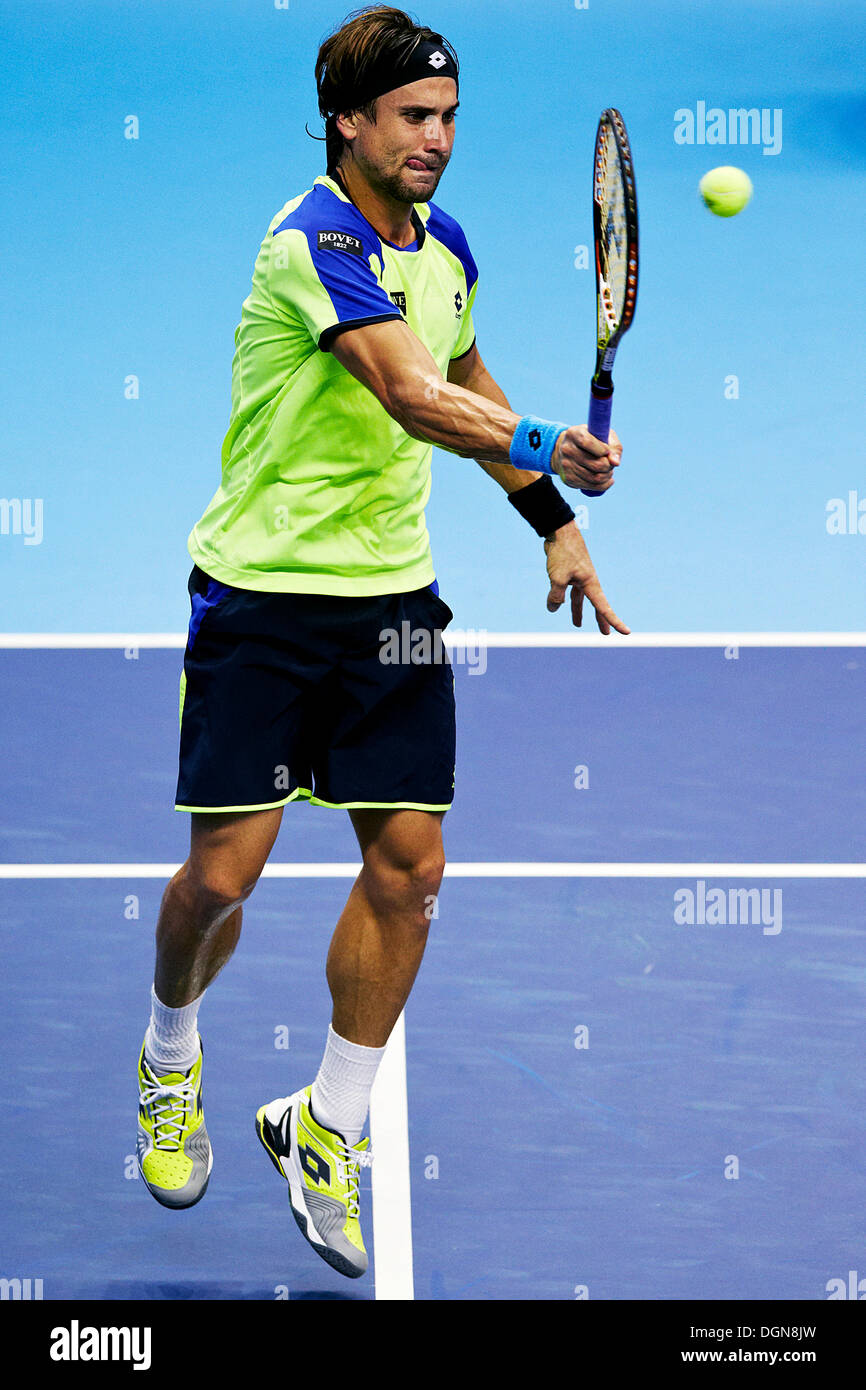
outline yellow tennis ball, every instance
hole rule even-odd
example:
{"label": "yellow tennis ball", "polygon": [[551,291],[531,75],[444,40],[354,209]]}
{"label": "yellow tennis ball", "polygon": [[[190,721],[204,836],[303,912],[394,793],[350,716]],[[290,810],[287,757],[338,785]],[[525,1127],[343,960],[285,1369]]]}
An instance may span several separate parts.
{"label": "yellow tennis ball", "polygon": [[753,186],[747,174],[741,169],[731,166],[721,166],[707,172],[700,181],[699,187],[704,203],[716,215],[722,217],[730,217],[740,212],[750,200],[753,190]]}

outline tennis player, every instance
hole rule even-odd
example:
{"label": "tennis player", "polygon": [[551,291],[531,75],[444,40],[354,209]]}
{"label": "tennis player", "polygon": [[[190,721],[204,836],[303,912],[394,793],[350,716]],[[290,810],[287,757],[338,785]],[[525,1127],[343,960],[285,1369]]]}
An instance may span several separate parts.
{"label": "tennis player", "polygon": [[[238,944],[242,910],[272,851],[285,804],[297,800],[348,811],[364,862],[333,935],[325,968],[334,1007],[319,1071],[312,1083],[259,1108],[257,1135],[285,1181],[295,1222],[317,1253],[342,1274],[356,1278],[368,1268],[359,1219],[359,1169],[370,1161],[364,1129],[372,1085],[388,1039],[417,975],[444,866],[441,823],[453,800],[455,761],[454,681],[440,635],[454,615],[438,593],[423,510],[430,492],[432,445],[478,461],[544,542],[552,612],[570,591],[575,626],[588,598],[601,632],[628,632],[605,598],[572,511],[550,479],[603,492],[612,485],[622,446],[596,440],[584,429],[514,413],[478,353],[472,319],[478,272],[461,226],[431,201],[452,152],[458,103],[458,60],[449,42],[395,8],[379,5],[353,14],[320,48],[315,72],[326,135],[327,172],[275,214],[262,243],[235,341],[230,424],[222,451],[222,483],[189,538],[191,617],[183,670],[177,809],[191,813],[191,855],[166,888],[158,919],[151,1017],[140,1056],[139,1167],[151,1194],[166,1207],[187,1208],[204,1196],[213,1162],[202,1109],[202,1050],[196,1022],[203,995]],[[383,660],[385,634],[411,632],[411,661]]]}

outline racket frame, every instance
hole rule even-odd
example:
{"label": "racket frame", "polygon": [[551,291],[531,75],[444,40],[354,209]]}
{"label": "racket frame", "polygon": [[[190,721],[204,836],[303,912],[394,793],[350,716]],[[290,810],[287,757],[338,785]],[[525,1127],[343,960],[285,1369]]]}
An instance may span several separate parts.
{"label": "racket frame", "polygon": [[[622,337],[632,324],[637,300],[639,253],[637,199],[634,169],[629,139],[621,113],[615,108],[606,108],[602,113],[597,127],[593,167],[593,221],[596,274],[597,347],[595,370],[591,381],[588,429],[596,437],[606,442],[608,438],[614,388],[612,372],[616,352]],[[626,250],[626,281],[623,308],[619,323],[614,319],[611,289],[605,275],[605,228],[602,222],[604,202],[604,178],[606,170],[606,136],[608,129],[612,132],[624,195]],[[589,497],[603,494],[582,489]]]}
{"label": "racket frame", "polygon": [[[608,108],[601,115],[597,130],[593,174],[593,217],[596,272],[597,322],[598,326],[596,364],[591,386],[592,393],[601,400],[613,394],[612,370],[614,358],[621,339],[632,323],[637,300],[638,278],[638,228],[636,188],[630,145],[623,118],[617,108]],[[626,245],[626,286],[624,304],[620,323],[613,321],[610,294],[602,264],[604,229],[602,225],[604,158],[604,137],[607,126],[611,129],[614,137],[624,192]],[[604,336],[602,332],[602,324],[607,324],[611,330]]]}

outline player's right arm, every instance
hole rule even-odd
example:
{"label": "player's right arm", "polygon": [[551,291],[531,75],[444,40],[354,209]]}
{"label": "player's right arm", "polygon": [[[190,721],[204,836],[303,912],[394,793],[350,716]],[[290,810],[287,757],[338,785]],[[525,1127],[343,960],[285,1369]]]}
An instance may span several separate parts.
{"label": "player's right arm", "polygon": [[[499,402],[444,378],[430,352],[407,324],[373,272],[372,265],[381,260],[382,244],[353,206],[336,198],[333,192],[318,183],[268,235],[257,269],[261,267],[262,299],[286,325],[289,334],[306,332],[320,350],[327,351],[374,395],[386,411],[411,436],[459,455],[495,464],[510,465],[512,440],[523,418]],[[582,425],[561,430],[550,456],[550,465],[566,485],[604,492],[612,485],[616,448],[594,439]],[[516,449],[526,468],[526,447]],[[545,449],[550,449],[551,433],[548,427]]]}
{"label": "player's right arm", "polygon": [[[410,436],[441,447],[460,456],[498,464],[510,464],[510,446],[521,417],[498,403],[444,378],[427,348],[404,321],[394,319],[348,329],[335,336],[329,348],[336,360],[374,394],[386,411]],[[566,429],[558,439],[551,464],[566,485],[606,491],[612,484],[617,458],[610,455],[609,446],[593,438],[583,425]]]}

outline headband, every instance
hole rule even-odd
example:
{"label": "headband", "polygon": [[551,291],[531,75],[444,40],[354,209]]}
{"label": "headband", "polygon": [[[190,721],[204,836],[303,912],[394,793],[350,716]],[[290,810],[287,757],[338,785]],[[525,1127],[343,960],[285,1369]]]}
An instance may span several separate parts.
{"label": "headband", "polygon": [[344,110],[355,109],[390,91],[432,76],[451,77],[458,84],[458,66],[447,50],[434,41],[422,40],[413,51],[409,57],[395,66],[393,58],[386,58],[376,63],[365,77],[358,97],[353,99],[353,105]]}

